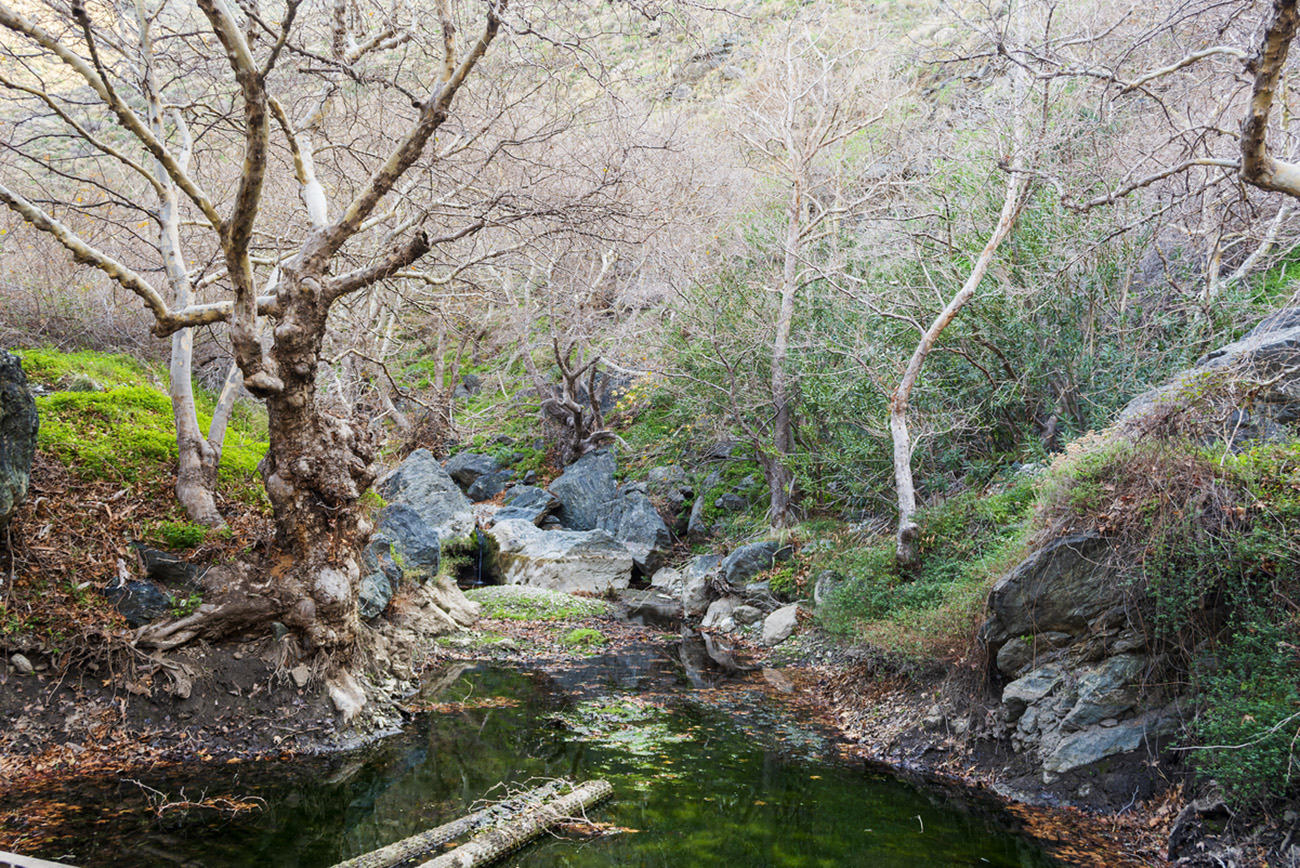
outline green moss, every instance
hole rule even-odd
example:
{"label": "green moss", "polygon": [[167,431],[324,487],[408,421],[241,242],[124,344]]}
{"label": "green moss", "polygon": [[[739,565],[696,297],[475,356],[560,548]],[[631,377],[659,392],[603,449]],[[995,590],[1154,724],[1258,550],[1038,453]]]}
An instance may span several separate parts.
{"label": "green moss", "polygon": [[150,366],[126,355],[98,353],[89,351],[65,352],[49,348],[39,348],[16,351],[23,361],[23,368],[30,382],[53,388],[61,388],[78,377],[86,377],[105,389],[123,386],[150,385],[158,389],[166,388],[167,372],[160,366]]}
{"label": "green moss", "polygon": [[[37,444],[44,451],[59,459],[83,477],[131,484],[173,475],[178,453],[170,398],[163,391],[159,373],[127,357],[86,353],[62,353],[52,350],[24,350],[24,368],[30,367],[35,381],[58,385],[78,373],[92,377],[105,391],[62,391],[36,398],[41,422]],[[246,502],[264,501],[257,466],[265,452],[265,426],[258,415],[246,412],[233,415],[227,431],[219,474],[219,486],[224,494]],[[206,430],[210,416],[200,412],[199,423]],[[200,394],[195,401],[211,407],[210,397]]]}
{"label": "green moss", "polygon": [[150,540],[158,542],[167,549],[192,549],[202,544],[215,529],[185,521],[163,521],[155,524],[148,528],[146,532]]}
{"label": "green moss", "polygon": [[607,640],[599,631],[589,628],[576,628],[560,638],[560,645],[571,648],[590,648],[605,644]]}
{"label": "green moss", "polygon": [[610,606],[603,601],[575,596],[545,589],[521,586],[502,585],[476,588],[466,591],[466,597],[483,605],[483,617],[494,619],[551,621],[587,618],[607,614]]}

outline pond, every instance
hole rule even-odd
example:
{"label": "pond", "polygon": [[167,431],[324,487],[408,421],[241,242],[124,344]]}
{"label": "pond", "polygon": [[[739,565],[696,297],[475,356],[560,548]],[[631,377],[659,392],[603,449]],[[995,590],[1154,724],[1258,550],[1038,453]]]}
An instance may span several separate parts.
{"label": "pond", "polygon": [[[445,672],[412,702],[423,708],[403,731],[366,750],[328,760],[226,764],[178,777],[167,772],[92,783],[62,797],[79,805],[77,825],[36,855],[90,868],[168,864],[209,868],[321,868],[466,814],[473,805],[545,778],[604,779],[614,785],[614,798],[589,812],[589,818],[627,830],[580,842],[549,836],[500,863],[520,868],[709,865],[799,868],[842,866],[1045,866],[1055,864],[1032,838],[1016,833],[1012,818],[974,791],[917,784],[837,757],[833,741],[766,682],[785,686],[781,674],[723,665],[695,639],[668,649],[651,646],[538,669],[462,665]],[[263,802],[263,809],[230,816],[204,808],[167,810],[167,803],[220,799]]]}

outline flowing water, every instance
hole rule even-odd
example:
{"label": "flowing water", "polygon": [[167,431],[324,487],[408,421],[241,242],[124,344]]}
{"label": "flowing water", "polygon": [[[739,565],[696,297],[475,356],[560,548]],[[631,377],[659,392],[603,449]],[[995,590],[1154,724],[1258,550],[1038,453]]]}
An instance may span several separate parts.
{"label": "flowing water", "polygon": [[[616,796],[588,813],[590,819],[627,830],[580,842],[549,836],[501,863],[522,868],[620,866],[827,868],[834,866],[1045,866],[1053,864],[1032,839],[1016,833],[1012,819],[978,794],[957,788],[917,784],[837,757],[829,738],[766,683],[762,672],[739,669],[697,639],[671,650],[646,648],[543,669],[465,667],[448,672],[415,701],[427,708],[401,733],[363,751],[325,761],[225,764],[182,779],[162,774],[95,783],[65,797],[84,803],[85,832],[74,833],[39,855],[83,866],[202,866],[206,868],[321,868],[461,816],[479,801],[540,778],[607,779]],[[231,817],[206,809],[164,811],[160,817],[132,806],[160,802],[163,792],[171,801],[228,798],[265,800],[264,809]]]}

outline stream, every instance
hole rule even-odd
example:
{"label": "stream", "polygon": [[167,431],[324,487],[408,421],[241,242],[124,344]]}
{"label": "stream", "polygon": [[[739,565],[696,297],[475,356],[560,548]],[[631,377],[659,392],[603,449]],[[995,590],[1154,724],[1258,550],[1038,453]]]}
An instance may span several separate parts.
{"label": "stream", "polygon": [[[669,648],[649,645],[533,669],[461,664],[444,671],[410,702],[418,710],[403,731],[363,750],[327,759],[234,763],[81,783],[59,797],[78,808],[66,834],[35,855],[85,867],[178,865],[190,868],[321,868],[466,814],[473,805],[547,778],[606,779],[614,786],[614,798],[589,812],[589,819],[625,830],[586,841],[547,837],[499,863],[520,868],[707,865],[788,868],[928,866],[1046,866],[1055,864],[994,802],[975,791],[921,784],[838,758],[831,735],[797,713],[780,690],[790,688],[781,673],[746,668],[695,637]],[[232,816],[209,808],[167,809],[170,803],[222,798],[262,805]]]}

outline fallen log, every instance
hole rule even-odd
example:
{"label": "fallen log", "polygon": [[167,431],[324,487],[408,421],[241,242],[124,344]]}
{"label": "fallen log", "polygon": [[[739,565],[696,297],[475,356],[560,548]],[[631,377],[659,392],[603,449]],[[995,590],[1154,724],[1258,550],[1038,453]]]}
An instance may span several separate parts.
{"label": "fallen log", "polygon": [[503,800],[488,807],[456,820],[337,864],[332,868],[387,868],[422,857],[448,842],[490,825],[509,822],[511,817],[529,809],[539,807],[555,795],[562,786],[568,786],[568,781],[551,781],[543,785]]}
{"label": "fallen log", "polygon": [[612,794],[612,786],[604,781],[589,781],[574,788],[572,792],[549,801],[532,811],[527,811],[517,818],[483,833],[460,847],[422,864],[418,868],[481,868],[494,862],[540,835],[552,826],[567,818],[575,815]]}

